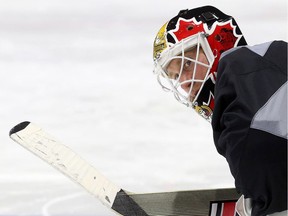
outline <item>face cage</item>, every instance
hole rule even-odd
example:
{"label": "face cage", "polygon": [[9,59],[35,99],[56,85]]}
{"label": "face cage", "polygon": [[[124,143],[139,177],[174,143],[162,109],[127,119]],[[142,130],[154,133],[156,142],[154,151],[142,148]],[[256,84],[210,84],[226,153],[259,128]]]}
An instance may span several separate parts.
{"label": "face cage", "polygon": [[[208,76],[214,61],[214,56],[209,45],[205,35],[202,31],[201,33],[188,37],[172,47],[168,50],[163,52],[158,60],[155,60],[155,65],[154,72],[157,76],[157,79],[159,83],[165,91],[172,92],[177,100],[178,101],[186,106],[194,108],[198,106],[197,99],[203,87],[203,84],[206,80]],[[181,66],[178,77],[176,80],[169,78],[166,69],[170,62],[174,59],[181,59]],[[180,79],[183,72],[183,68],[185,60],[188,60],[194,63],[193,74],[191,79],[180,82]],[[195,79],[196,72],[198,64],[207,67],[207,71],[204,80],[199,80]],[[194,99],[191,102],[191,95],[195,82],[202,83],[200,88],[197,93]],[[195,60],[184,56],[185,52],[191,50],[191,48],[197,48]],[[208,61],[208,64],[203,63],[198,61],[199,57],[200,47],[201,47]],[[188,93],[184,90],[181,86],[187,83],[191,83]]]}

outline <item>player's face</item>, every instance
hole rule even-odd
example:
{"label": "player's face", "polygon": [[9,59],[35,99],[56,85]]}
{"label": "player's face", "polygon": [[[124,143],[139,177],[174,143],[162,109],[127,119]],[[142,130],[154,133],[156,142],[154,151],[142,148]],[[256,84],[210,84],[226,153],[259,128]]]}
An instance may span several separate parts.
{"label": "player's face", "polygon": [[[180,84],[181,82],[181,88],[187,93],[191,92],[190,93],[189,97],[191,102],[192,101],[193,101],[197,94],[206,76],[207,72],[207,67],[208,61],[202,49],[199,50],[198,59],[197,58],[197,51],[198,50],[194,49],[193,50],[185,52],[184,56],[186,57],[184,58],[176,58],[171,61],[166,69],[169,78],[175,80],[179,79]],[[193,60],[197,59],[197,62],[200,62],[200,64],[190,60],[194,59]],[[205,64],[206,65],[202,65],[201,63]],[[181,68],[182,66],[182,70],[181,72]],[[183,63],[181,62],[184,61]]]}

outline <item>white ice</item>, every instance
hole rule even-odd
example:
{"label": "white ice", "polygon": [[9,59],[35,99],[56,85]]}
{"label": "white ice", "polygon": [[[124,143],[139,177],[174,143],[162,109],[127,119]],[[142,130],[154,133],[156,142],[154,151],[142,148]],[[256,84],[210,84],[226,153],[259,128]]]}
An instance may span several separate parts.
{"label": "white ice", "polygon": [[199,1],[177,0],[165,0],[125,1],[109,0],[103,1],[89,0],[0,0],[0,99],[1,103],[0,118],[0,215],[41,215],[46,216],[67,215],[99,215],[104,216],[115,215],[104,206],[68,179],[9,139],[8,134],[10,129],[19,122],[28,120],[40,125],[99,169],[103,174],[128,191],[146,192],[199,189],[204,188],[233,187],[233,179],[224,158],[217,153],[214,146],[210,125],[199,117],[191,110],[176,102],[173,96],[162,91],[152,72],[152,43],[156,33],[163,24],[180,10],[208,4],[213,5],[234,16],[250,45],[277,39],[287,40],[287,0],[276,0],[272,2],[267,0],[243,1],[205,0]]}

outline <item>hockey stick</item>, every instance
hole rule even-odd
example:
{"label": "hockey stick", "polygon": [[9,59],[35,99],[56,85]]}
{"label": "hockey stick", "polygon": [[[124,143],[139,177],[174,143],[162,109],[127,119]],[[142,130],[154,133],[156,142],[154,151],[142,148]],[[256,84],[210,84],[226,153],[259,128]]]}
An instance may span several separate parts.
{"label": "hockey stick", "polygon": [[9,135],[16,142],[39,157],[64,174],[75,182],[79,184],[94,196],[98,198],[102,203],[119,214],[125,216],[170,215],[208,215],[210,207],[210,202],[222,200],[237,200],[239,196],[234,189],[199,190],[195,191],[187,191],[169,192],[157,193],[137,194],[128,192],[115,184],[105,177],[81,157],[66,146],[57,141],[40,127],[32,123],[25,121],[12,128]]}

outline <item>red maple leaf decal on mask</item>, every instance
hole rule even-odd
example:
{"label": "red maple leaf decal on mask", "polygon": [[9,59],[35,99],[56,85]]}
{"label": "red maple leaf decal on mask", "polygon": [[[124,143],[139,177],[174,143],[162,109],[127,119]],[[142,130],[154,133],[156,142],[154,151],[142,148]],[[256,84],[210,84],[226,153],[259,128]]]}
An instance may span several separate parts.
{"label": "red maple leaf decal on mask", "polygon": [[234,47],[237,41],[241,36],[239,34],[239,36],[234,32],[236,27],[231,24],[233,23],[230,22],[228,22],[224,25],[217,25],[212,34],[207,37],[209,38],[207,38],[212,50],[217,50],[219,55],[223,52]]}
{"label": "red maple leaf decal on mask", "polygon": [[212,26],[211,30],[209,30],[207,39],[209,44],[212,51],[215,56],[215,60],[211,70],[211,72],[213,72],[217,70],[218,63],[220,56],[223,52],[232,48],[236,46],[241,37],[241,35],[237,35],[236,31],[235,33],[236,26],[233,26],[232,21],[228,21],[224,24],[216,23]]}
{"label": "red maple leaf decal on mask", "polygon": [[171,30],[171,35],[173,35],[176,40],[180,41],[192,35],[194,35],[200,32],[204,32],[203,22],[198,22],[193,18],[189,20],[182,19],[180,18],[177,23],[176,25],[176,29],[175,30]]}

